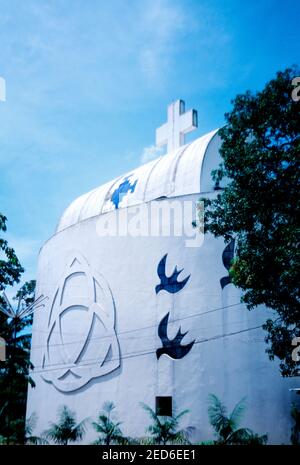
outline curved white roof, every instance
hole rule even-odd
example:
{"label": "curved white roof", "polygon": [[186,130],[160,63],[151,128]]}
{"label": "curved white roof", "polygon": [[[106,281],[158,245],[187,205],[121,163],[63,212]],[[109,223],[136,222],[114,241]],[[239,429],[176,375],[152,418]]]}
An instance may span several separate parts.
{"label": "curved white roof", "polygon": [[[213,131],[178,149],[144,165],[75,199],[64,212],[58,224],[56,231],[57,232],[84,220],[113,210],[139,204],[163,197],[174,197],[212,190],[210,172],[213,167],[217,167],[216,160],[218,153],[219,137],[214,137],[218,130]],[[206,160],[209,149],[213,147],[213,156],[212,161]],[[208,186],[203,172],[205,165],[210,179]]]}

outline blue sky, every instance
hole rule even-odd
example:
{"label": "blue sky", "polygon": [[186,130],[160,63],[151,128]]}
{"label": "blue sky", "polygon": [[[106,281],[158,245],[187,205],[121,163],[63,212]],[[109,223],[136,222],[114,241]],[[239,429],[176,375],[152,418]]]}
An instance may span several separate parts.
{"label": "blue sky", "polygon": [[7,88],[6,103],[0,102],[0,209],[8,218],[8,237],[27,271],[24,277],[29,280],[35,277],[38,249],[53,232],[60,215],[75,197],[139,165],[150,153],[155,140],[155,128],[165,122],[167,104],[180,97],[185,100],[187,109],[192,107],[198,110],[199,127],[193,138],[222,125],[225,111],[230,110],[230,100],[237,94],[249,89],[258,90],[279,70],[299,61],[299,3],[290,0],[228,1],[176,0],[25,0],[0,0],[0,76],[5,77]]}

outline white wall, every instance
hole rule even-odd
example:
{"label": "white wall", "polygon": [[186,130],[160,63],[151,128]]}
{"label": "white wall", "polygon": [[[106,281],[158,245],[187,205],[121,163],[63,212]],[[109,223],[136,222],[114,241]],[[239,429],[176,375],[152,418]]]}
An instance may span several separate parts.
{"label": "white wall", "polygon": [[[222,291],[219,280],[228,273],[222,264],[223,241],[206,235],[202,247],[190,248],[185,246],[185,237],[99,237],[97,231],[104,220],[111,225],[121,210],[86,220],[55,235],[47,242],[41,251],[39,262],[37,293],[49,296],[47,307],[35,313],[32,342],[32,361],[35,366],[34,379],[37,387],[29,390],[27,417],[33,412],[38,413],[38,425],[36,433],[42,433],[57,416],[57,408],[64,403],[76,411],[78,420],[88,417],[95,417],[106,399],[115,402],[124,433],[133,436],[143,436],[149,420],[139,403],[144,402],[154,407],[156,395],[172,395],[177,409],[191,409],[183,424],[197,427],[195,438],[199,440],[211,439],[213,434],[208,422],[207,411],[207,398],[209,393],[216,393],[232,409],[241,398],[247,396],[248,407],[243,424],[259,433],[268,433],[271,443],[289,442],[290,429],[290,398],[288,388],[294,384],[281,378],[276,363],[269,361],[265,353],[264,332],[260,329],[224,336],[262,324],[266,317],[266,311],[259,309],[250,312],[241,305],[239,291],[230,284]],[[68,393],[61,392],[41,377],[43,359],[47,345],[49,313],[53,294],[62,284],[67,265],[78,252],[87,260],[92,275],[101,274],[111,289],[115,306],[115,328],[120,348],[121,359],[119,368],[90,382],[76,391]],[[155,350],[162,345],[157,333],[158,323],[169,310],[171,319],[179,320],[169,327],[169,338],[174,337],[181,325],[182,332],[188,331],[183,343],[197,339],[189,354],[179,360],[172,360],[164,355],[157,361]],[[175,295],[162,291],[155,294],[155,287],[159,282],[156,265],[167,252],[167,275],[171,274],[175,266],[184,269],[179,279],[192,275],[185,287]],[[83,339],[86,332],[84,319],[76,325],[69,316],[70,332],[79,332],[78,337]],[[95,432],[91,428],[84,440],[87,444],[95,438]],[[81,289],[79,284],[78,296],[84,296],[84,279]],[[196,200],[198,196],[193,195],[179,200]],[[56,358],[63,348],[58,341]],[[68,338],[68,322],[63,330]],[[74,318],[79,318],[80,313],[74,312]]]}

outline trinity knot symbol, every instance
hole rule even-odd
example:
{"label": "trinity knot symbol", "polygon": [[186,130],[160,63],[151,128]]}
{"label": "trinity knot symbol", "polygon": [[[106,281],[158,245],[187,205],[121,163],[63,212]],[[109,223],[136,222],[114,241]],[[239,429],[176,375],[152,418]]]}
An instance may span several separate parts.
{"label": "trinity knot symbol", "polygon": [[111,290],[103,276],[91,270],[86,260],[80,254],[76,254],[69,263],[52,297],[49,301],[49,312],[47,325],[48,331],[45,352],[43,356],[43,369],[42,376],[44,380],[51,383],[59,390],[63,392],[72,392],[84,386],[92,379],[101,377],[117,369],[120,365],[120,352],[119,345],[115,330],[115,306]]}

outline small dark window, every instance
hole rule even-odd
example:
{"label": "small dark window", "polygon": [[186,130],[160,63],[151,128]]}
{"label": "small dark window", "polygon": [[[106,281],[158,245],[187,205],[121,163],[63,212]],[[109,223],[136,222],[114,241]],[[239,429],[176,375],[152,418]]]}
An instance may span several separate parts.
{"label": "small dark window", "polygon": [[156,397],[156,413],[157,415],[166,416],[172,416],[172,397],[170,396],[159,396],[161,397]]}

